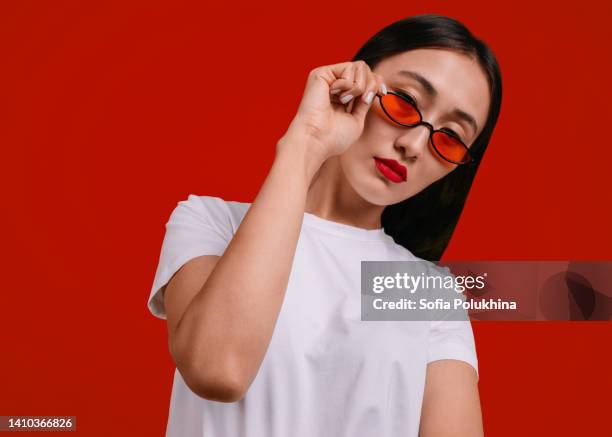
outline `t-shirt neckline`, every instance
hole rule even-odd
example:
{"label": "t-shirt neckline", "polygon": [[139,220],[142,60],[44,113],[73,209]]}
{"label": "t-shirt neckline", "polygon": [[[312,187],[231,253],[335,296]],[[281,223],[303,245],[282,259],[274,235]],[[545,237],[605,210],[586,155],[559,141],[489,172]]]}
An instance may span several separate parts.
{"label": "t-shirt neckline", "polygon": [[384,232],[384,228],[370,229],[366,229],[328,220],[307,212],[304,212],[304,217],[303,224],[334,234],[346,237],[360,240],[377,241],[388,241],[390,237]]}

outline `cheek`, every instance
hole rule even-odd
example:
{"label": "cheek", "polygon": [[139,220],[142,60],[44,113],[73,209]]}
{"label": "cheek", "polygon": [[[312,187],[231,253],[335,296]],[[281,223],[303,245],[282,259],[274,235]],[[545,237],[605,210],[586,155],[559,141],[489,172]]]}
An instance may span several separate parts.
{"label": "cheek", "polygon": [[444,160],[438,156],[434,150],[429,155],[422,158],[412,169],[412,175],[409,169],[408,180],[408,186],[402,189],[403,193],[411,196],[425,189],[429,186],[447,175],[454,170],[457,166]]}
{"label": "cheek", "polygon": [[453,171],[457,166],[457,165],[448,162],[437,155],[434,150],[432,154],[428,164],[424,169],[424,176],[422,181],[425,186],[424,188],[432,184],[441,179]]}
{"label": "cheek", "polygon": [[366,127],[368,124],[372,125],[391,126],[396,128],[399,126],[394,122],[386,115],[379,102],[378,101],[372,105],[371,108],[366,117]]}
{"label": "cheek", "polygon": [[382,118],[385,118],[386,116],[379,102],[377,100],[371,107],[369,113],[375,116],[378,116]]}
{"label": "cheek", "polygon": [[367,170],[367,165],[374,152],[367,146],[367,142],[356,142],[339,157],[339,161],[342,171],[347,175],[353,175],[363,174],[363,172]]}

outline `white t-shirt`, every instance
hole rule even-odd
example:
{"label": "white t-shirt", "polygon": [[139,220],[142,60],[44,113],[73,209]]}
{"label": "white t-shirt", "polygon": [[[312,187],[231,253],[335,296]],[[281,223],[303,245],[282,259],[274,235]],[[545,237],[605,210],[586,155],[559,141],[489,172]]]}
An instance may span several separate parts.
{"label": "white t-shirt", "polygon": [[[417,437],[418,433],[427,363],[441,359],[464,360],[477,370],[477,360],[470,322],[361,321],[361,261],[401,261],[418,259],[381,230],[368,230],[330,221],[305,212],[287,290],[269,347],[256,377],[242,400],[232,403],[209,401],[194,394],[186,385],[179,372],[175,369],[166,437],[361,437]],[[168,220],[158,266],[148,303],[149,310],[159,318],[165,319],[162,290],[174,273],[190,259],[203,255],[222,255],[251,204],[224,200],[216,197],[189,195],[188,200],[180,201]]]}

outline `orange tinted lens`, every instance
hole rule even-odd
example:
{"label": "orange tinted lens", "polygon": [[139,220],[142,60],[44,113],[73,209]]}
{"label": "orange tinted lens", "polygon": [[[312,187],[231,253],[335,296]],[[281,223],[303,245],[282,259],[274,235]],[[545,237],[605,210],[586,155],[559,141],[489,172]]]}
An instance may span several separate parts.
{"label": "orange tinted lens", "polygon": [[391,94],[382,95],[382,104],[387,113],[397,122],[410,125],[419,123],[420,117],[416,108],[411,104],[397,95]]}
{"label": "orange tinted lens", "polygon": [[434,146],[442,156],[451,161],[458,163],[463,163],[469,161],[469,156],[467,152],[467,148],[455,137],[446,133],[437,131],[433,133],[432,139]]}

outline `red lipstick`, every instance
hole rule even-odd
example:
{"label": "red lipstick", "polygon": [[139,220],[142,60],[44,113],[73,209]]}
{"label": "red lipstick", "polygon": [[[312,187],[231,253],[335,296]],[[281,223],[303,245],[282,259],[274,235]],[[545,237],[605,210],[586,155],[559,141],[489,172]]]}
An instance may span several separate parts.
{"label": "red lipstick", "polygon": [[399,183],[405,181],[407,177],[407,168],[395,160],[375,157],[374,158],[377,168],[386,178],[395,183]]}

